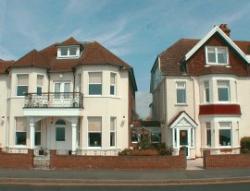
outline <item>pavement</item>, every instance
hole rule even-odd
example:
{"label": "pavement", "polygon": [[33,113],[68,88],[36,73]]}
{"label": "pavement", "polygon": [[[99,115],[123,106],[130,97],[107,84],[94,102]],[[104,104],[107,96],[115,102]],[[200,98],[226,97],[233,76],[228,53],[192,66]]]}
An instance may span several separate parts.
{"label": "pavement", "polygon": [[96,170],[92,169],[75,171],[71,170],[26,170],[0,169],[0,185],[26,185],[51,186],[55,185],[64,186],[110,186],[108,185],[117,186],[149,186],[156,185],[154,186],[173,185],[192,185],[217,184],[250,183],[250,169],[227,169],[205,170],[192,170],[194,171],[186,170]]}

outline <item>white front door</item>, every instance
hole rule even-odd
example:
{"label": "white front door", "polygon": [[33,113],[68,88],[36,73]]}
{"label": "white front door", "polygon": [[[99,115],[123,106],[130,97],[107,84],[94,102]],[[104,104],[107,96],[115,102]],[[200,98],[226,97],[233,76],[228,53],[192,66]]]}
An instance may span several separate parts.
{"label": "white front door", "polygon": [[70,82],[55,82],[55,86],[54,91],[55,89],[54,101],[53,103],[55,107],[59,107],[70,106],[72,103],[72,99],[73,99],[71,94],[70,93]]}

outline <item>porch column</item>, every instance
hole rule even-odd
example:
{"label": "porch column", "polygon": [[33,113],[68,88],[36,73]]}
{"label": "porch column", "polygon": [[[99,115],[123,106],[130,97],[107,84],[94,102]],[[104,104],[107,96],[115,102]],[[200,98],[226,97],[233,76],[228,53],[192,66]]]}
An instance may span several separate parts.
{"label": "porch column", "polygon": [[72,143],[71,148],[72,152],[75,152],[77,147],[77,123],[74,119],[74,123],[73,120],[71,124],[72,134],[71,132],[72,138],[71,136]]}
{"label": "porch column", "polygon": [[30,119],[29,122],[29,137],[30,145],[30,149],[34,149],[35,141],[34,137],[35,131],[35,124],[33,119]]}

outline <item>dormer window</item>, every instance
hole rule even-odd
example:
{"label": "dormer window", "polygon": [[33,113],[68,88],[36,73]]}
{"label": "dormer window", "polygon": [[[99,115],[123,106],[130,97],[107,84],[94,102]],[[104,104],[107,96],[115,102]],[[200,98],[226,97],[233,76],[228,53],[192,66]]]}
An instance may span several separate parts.
{"label": "dormer window", "polygon": [[58,47],[57,54],[57,58],[61,59],[66,58],[79,58],[80,56],[80,47],[78,46],[61,46],[63,47]]}
{"label": "dormer window", "polygon": [[206,49],[206,64],[209,65],[228,65],[228,51],[227,47],[221,47],[207,46]]}

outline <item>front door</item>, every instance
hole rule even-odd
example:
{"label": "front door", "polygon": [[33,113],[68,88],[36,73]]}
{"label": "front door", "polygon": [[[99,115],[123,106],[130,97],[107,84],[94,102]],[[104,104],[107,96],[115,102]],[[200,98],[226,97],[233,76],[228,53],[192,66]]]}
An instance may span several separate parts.
{"label": "front door", "polygon": [[56,82],[55,85],[54,91],[55,89],[54,101],[55,107],[61,107],[70,106],[71,104],[72,96],[71,98],[70,89],[70,82]]}
{"label": "front door", "polygon": [[188,130],[180,130],[179,134],[180,138],[179,136],[180,143],[179,146],[180,144],[180,148],[183,147],[185,148],[185,152],[188,159],[189,155],[189,143],[188,138],[189,140],[188,134]]}

